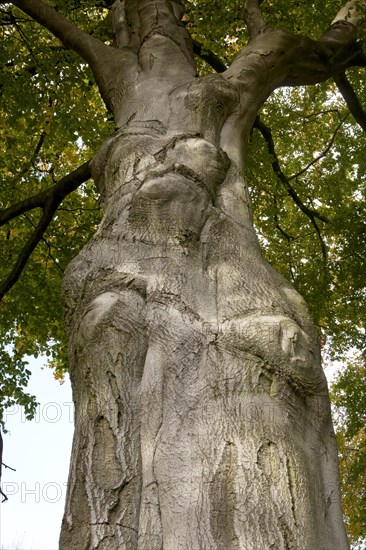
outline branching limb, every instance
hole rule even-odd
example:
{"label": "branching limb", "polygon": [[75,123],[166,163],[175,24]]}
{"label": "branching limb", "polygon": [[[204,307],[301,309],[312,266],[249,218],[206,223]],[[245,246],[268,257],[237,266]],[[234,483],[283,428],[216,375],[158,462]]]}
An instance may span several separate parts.
{"label": "branching limb", "polygon": [[28,198],[0,211],[0,227],[13,219],[26,212],[38,207],[46,209],[48,204],[55,202],[61,203],[64,198],[91,177],[90,167],[90,160],[89,160],[72,172],[65,176],[56,184]]}
{"label": "branching limb", "polygon": [[351,84],[344,73],[334,77],[334,80],[346,103],[351,113],[356,121],[366,133],[366,113],[361,104]]}
{"label": "branching limb", "polygon": [[62,16],[55,10],[41,0],[12,0],[12,3],[32,18],[50,31],[63,43],[66,48],[76,51],[90,66],[95,65],[95,53],[102,51],[109,50],[109,47],[102,42],[96,39],[87,33],[78,28]]}
{"label": "branching limb", "polygon": [[248,29],[249,35],[251,39],[255,38],[266,26],[266,24],[260,9],[259,6],[262,0],[247,0],[244,2],[243,17],[245,22]]}
{"label": "branching limb", "polygon": [[16,283],[25,267],[27,262],[33,251],[42,238],[56,211],[63,199],[91,177],[90,166],[90,160],[63,178],[54,186],[2,211],[0,214],[0,226],[25,212],[37,207],[41,207],[43,211],[42,215],[32,234],[23,247],[13,268],[7,278],[0,285],[0,300]]}
{"label": "branching limb", "polygon": [[289,179],[282,170],[276,153],[271,129],[268,127],[257,117],[254,125],[261,133],[267,144],[268,150],[272,158],[272,168],[278,178],[282,183],[291,197],[302,212],[312,220],[316,218],[326,223],[330,221],[328,218],[320,214],[315,210],[311,209],[304,204],[295,190],[290,183]]}
{"label": "branching limb", "polygon": [[[254,98],[263,103],[273,90],[282,86],[312,85],[325,81],[353,66],[366,66],[366,56],[357,38],[358,29],[356,25],[361,25],[363,17],[359,11],[348,18],[342,9],[327,31],[317,40],[313,40],[307,37],[264,27],[262,22],[254,26],[249,45],[238,54],[229,68],[224,74],[239,91],[247,96],[249,92],[248,79],[250,73],[252,90],[255,86],[261,90],[262,95],[257,94]],[[261,22],[258,2],[254,0],[245,2],[248,11],[250,6]],[[258,59],[260,55],[261,71],[258,70]],[[359,0],[355,0],[353,5],[358,6]],[[366,4],[366,0],[362,0],[362,6]],[[267,82],[272,84],[266,88]],[[250,19],[248,14],[248,25]]]}
{"label": "branching limb", "polygon": [[331,69],[331,76],[342,72],[347,68],[351,66],[365,66],[366,60],[365,55],[359,42],[357,42],[358,28],[365,23],[366,11],[366,0],[349,0],[341,9],[333,20],[331,25],[317,42],[319,55],[326,58]]}
{"label": "branching limb", "polygon": [[[72,49],[77,53],[87,62],[93,73],[103,99],[108,109],[113,110],[113,102],[114,100],[111,82],[116,80],[123,81],[129,71],[133,67],[137,66],[136,56],[127,48],[120,49],[109,46],[80,29],[61,15],[55,10],[41,0],[13,0],[12,3],[47,29],[62,42],[67,49]],[[6,3],[2,0],[0,0],[0,3]]]}

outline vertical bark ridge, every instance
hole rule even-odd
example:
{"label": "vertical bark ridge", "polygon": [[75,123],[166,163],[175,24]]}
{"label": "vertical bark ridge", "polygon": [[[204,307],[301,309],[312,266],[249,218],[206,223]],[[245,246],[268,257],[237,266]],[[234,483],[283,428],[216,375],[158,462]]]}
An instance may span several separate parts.
{"label": "vertical bark ridge", "polygon": [[[72,357],[71,372],[73,383],[83,388],[77,392],[76,407],[76,436],[74,443],[69,489],[69,503],[65,515],[61,546],[68,549],[84,548],[85,538],[76,523],[78,514],[89,514],[89,545],[96,549],[105,537],[115,540],[110,548],[120,548],[120,541],[124,541],[132,548],[136,547],[137,541],[140,500],[140,473],[141,465],[139,423],[139,388],[147,346],[144,310],[144,301],[137,292],[114,291],[99,294],[93,299],[79,322],[79,338]],[[82,501],[77,498],[75,482],[79,476],[83,477],[86,490]],[[78,502],[78,509],[73,509],[73,502]],[[126,305],[132,309],[127,313]]]}

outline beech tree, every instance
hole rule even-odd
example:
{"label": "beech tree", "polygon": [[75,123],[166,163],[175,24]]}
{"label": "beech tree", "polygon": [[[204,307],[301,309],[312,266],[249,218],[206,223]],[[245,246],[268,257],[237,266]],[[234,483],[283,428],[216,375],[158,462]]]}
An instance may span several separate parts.
{"label": "beech tree", "polygon": [[[324,318],[338,350],[346,338],[340,324],[349,322],[339,267],[328,260],[338,229],[336,217],[327,235],[333,209],[351,195],[363,211],[362,192],[350,186],[365,168],[365,161],[346,150],[352,161],[343,177],[349,185],[328,189],[328,204],[315,198],[320,176],[331,181],[338,154],[326,156],[341,133],[346,143],[348,113],[334,107],[340,96],[363,131],[366,117],[346,70],[365,66],[366,58],[360,40],[366,5],[364,0],[289,5],[249,0],[218,6],[210,0],[132,0],[73,2],[16,0],[2,3],[5,45],[1,54],[14,79],[2,83],[8,131],[5,145],[12,162],[4,165],[6,184],[0,221],[5,230],[3,277],[0,293],[4,303],[3,408],[19,401],[31,416],[35,402],[23,389],[30,373],[24,368],[24,354],[49,349],[59,373],[66,363],[57,293],[58,271],[74,256],[63,275],[62,295],[68,344],[68,363],[75,404],[75,430],[64,519],[60,539],[60,549],[270,549],[339,550],[349,548],[342,517],[337,456],[326,380],[321,366],[319,328]],[[294,92],[303,108],[302,119],[321,118],[321,131],[308,140],[313,150],[300,154],[296,147],[310,135],[294,124],[281,161],[273,134],[264,117],[280,120],[283,106],[292,107]],[[302,285],[302,269],[314,252],[296,254],[296,240],[288,227],[306,239],[315,235],[319,246],[307,280]],[[348,346],[362,339],[362,325],[349,330]],[[303,298],[288,278],[313,299],[311,316]],[[51,284],[36,285],[36,274],[46,269]],[[248,181],[255,208],[265,196],[254,223]],[[279,241],[267,239],[275,229],[282,238],[280,256]],[[363,311],[356,305],[351,317],[354,322]],[[296,223],[286,201],[301,215]],[[43,241],[48,258],[37,256]],[[94,201],[96,194],[102,208],[101,220]],[[314,98],[313,86],[320,83],[319,98]],[[308,111],[309,105],[323,106],[317,113]],[[363,259],[363,249],[351,246]]]}

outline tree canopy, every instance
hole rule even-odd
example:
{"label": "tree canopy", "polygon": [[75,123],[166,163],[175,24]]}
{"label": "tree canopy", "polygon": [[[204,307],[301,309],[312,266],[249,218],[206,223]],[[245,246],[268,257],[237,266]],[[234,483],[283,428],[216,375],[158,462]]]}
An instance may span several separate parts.
{"label": "tree canopy", "polygon": [[[0,319],[1,413],[12,404],[22,404],[30,418],[33,414],[36,400],[27,393],[28,370],[25,356],[46,353],[58,379],[68,368],[60,299],[61,276],[67,265],[95,231],[101,216],[98,196],[90,176],[89,163],[104,140],[113,130],[113,120],[101,98],[93,76],[85,61],[17,7],[23,2],[0,3],[1,63],[0,89],[2,129],[0,168],[0,290],[2,313]],[[247,176],[251,189],[256,228],[265,254],[272,266],[288,278],[306,299],[321,334],[325,361],[340,359],[351,352],[357,356],[340,376],[333,389],[334,403],[339,415],[339,438],[345,487],[352,483],[355,488],[346,493],[345,503],[351,536],[356,540],[366,534],[366,497],[364,486],[366,459],[364,425],[366,402],[361,389],[365,383],[366,329],[365,273],[366,181],[366,88],[361,60],[360,65],[314,86],[281,88],[263,105],[252,130],[247,162]],[[241,1],[190,0],[184,21],[192,36],[198,72],[202,74],[223,70],[249,41]],[[293,2],[264,0],[260,3],[264,20],[272,27],[315,39],[323,34],[343,5],[343,0]],[[48,4],[90,35],[111,45],[112,39],[109,22],[111,2],[100,0],[49,0]],[[359,34],[360,52],[365,38],[362,29]]]}

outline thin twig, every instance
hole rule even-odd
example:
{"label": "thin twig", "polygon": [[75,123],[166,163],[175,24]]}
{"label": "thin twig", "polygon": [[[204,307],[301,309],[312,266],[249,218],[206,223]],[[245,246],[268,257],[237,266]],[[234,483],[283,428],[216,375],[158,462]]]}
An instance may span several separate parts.
{"label": "thin twig", "polygon": [[[40,240],[41,241],[45,244],[48,249],[48,256],[53,262],[62,274],[64,272],[63,271],[61,267],[58,263],[56,259],[52,254],[51,249],[52,251],[52,246],[47,240],[45,237],[46,232],[45,232]],[[35,229],[37,228],[37,225],[33,223],[31,219],[25,214],[24,215],[24,216],[30,225]]]}

